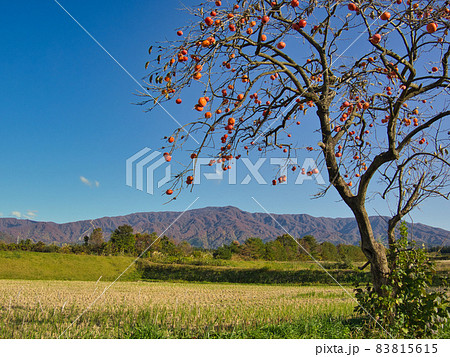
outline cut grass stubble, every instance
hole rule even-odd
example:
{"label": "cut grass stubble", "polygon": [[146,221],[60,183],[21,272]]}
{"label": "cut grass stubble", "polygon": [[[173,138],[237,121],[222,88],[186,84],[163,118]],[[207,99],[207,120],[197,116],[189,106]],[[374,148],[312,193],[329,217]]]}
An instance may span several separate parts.
{"label": "cut grass stubble", "polygon": [[[252,338],[271,338],[332,337],[350,338],[354,334],[349,327],[343,325],[343,321],[353,316],[354,301],[338,287],[308,287],[173,283],[117,282],[61,337],[68,338]],[[101,282],[25,281],[0,280],[0,338],[57,338],[95,298],[102,293],[107,284]]]}

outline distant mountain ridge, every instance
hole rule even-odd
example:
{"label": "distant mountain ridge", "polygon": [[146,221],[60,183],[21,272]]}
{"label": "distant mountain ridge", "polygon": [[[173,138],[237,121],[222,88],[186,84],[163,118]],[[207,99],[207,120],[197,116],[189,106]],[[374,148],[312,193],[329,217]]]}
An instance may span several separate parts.
{"label": "distant mountain ridge", "polygon": [[[235,240],[241,242],[250,237],[259,237],[265,241],[273,239],[285,233],[278,223],[282,225],[291,235],[297,238],[311,233],[319,242],[328,241],[335,243],[359,244],[359,235],[356,222],[353,218],[338,218],[316,217],[305,214],[272,214],[277,223],[266,213],[251,213],[243,211],[235,207],[226,207],[208,207],[187,211],[180,216],[181,212],[149,212],[135,213],[123,216],[110,217],[60,224],[49,222],[41,222],[11,218],[0,218],[0,237],[7,237],[7,241],[19,239],[30,239],[36,242],[40,240],[46,243],[67,243],[82,242],[84,235],[89,235],[93,228],[102,228],[108,238],[112,231],[121,225],[127,224],[132,226],[136,232],[156,232],[160,235],[168,227],[173,224],[164,234],[180,241],[187,241],[193,245],[208,248],[214,248]],[[450,244],[450,232],[442,229],[416,223],[408,227],[415,240],[432,246]],[[383,239],[386,235],[387,217],[370,217],[376,239]]]}

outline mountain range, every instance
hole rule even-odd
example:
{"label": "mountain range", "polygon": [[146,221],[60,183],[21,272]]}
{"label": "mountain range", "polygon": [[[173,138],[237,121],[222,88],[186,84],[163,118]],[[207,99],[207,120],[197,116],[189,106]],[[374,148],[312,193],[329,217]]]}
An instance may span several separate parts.
{"label": "mountain range", "polygon": [[[235,207],[209,207],[191,210],[184,212],[151,212],[135,213],[123,216],[109,217],[61,224],[11,218],[0,218],[0,240],[11,241],[30,239],[35,242],[53,243],[57,244],[83,242],[83,237],[90,234],[93,228],[102,228],[107,239],[118,226],[126,224],[131,225],[135,232],[154,232],[172,237],[179,241],[187,241],[193,245],[208,248],[214,248],[235,240],[242,242],[251,237],[259,237],[265,241],[274,239],[279,236],[288,232],[294,237],[298,238],[309,234],[314,236],[318,242],[328,241],[334,243],[359,244],[359,235],[355,218],[338,218],[316,217],[305,214],[280,214],[252,213],[243,211]],[[416,223],[409,225],[409,232],[415,240],[430,246],[443,245],[449,245],[450,239],[450,232],[442,229]],[[387,217],[370,217],[376,238],[383,240],[386,234]]]}

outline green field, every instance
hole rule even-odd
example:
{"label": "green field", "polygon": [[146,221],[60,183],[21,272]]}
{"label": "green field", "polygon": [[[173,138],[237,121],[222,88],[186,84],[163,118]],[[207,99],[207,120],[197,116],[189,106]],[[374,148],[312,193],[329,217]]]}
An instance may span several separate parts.
{"label": "green field", "polygon": [[[101,276],[101,280],[112,281],[134,261],[134,257],[127,257],[113,256],[109,257],[103,256],[81,255],[54,253],[43,253],[20,251],[0,251],[0,279],[47,280],[91,281],[97,281]],[[122,281],[139,280],[139,275],[136,271],[136,267],[134,264],[121,278]]]}
{"label": "green field", "polygon": [[[29,252],[23,251],[0,251],[0,279],[43,280],[94,281],[113,281],[129,266],[127,272],[120,277],[120,281],[172,281],[228,283],[265,284],[288,284],[305,285],[336,284],[332,278],[323,269],[313,262],[301,262],[289,261],[285,262],[216,260],[202,261],[184,261],[180,263],[156,262],[141,260],[133,265],[135,258],[126,256],[103,256]],[[369,281],[368,267],[363,271],[356,269],[364,263],[358,263],[352,268],[344,268],[341,263],[321,262],[323,266],[340,284],[351,285]],[[438,264],[438,274],[434,285],[440,285],[441,277],[448,276],[449,268],[445,261]]]}
{"label": "green field", "polygon": [[[123,281],[137,281],[141,280],[162,281],[176,281],[228,283],[267,284],[335,284],[332,278],[326,273],[315,262],[285,262],[213,260],[205,262],[161,263],[157,263],[146,260],[142,260],[133,265],[134,257],[118,256],[102,256],[16,251],[11,252],[0,251],[0,279],[45,280],[96,281],[101,277],[101,281],[113,281],[131,264],[131,268],[119,279]],[[351,284],[357,281],[364,282],[368,281],[368,271],[362,272],[357,270],[337,268],[338,263],[322,263],[336,280],[343,284]]]}

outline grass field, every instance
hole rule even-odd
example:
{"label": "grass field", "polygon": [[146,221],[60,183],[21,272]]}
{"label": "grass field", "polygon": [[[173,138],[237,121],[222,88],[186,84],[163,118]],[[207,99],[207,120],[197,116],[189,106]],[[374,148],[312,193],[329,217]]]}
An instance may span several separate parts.
{"label": "grass field", "polygon": [[[113,256],[109,257],[103,256],[81,255],[53,253],[46,253],[15,251],[0,251],[0,279],[47,280],[91,281],[97,281],[101,276],[103,281],[112,281],[133,262],[134,258],[130,257]],[[121,278],[122,281],[138,280],[140,276],[136,271],[136,267],[134,264]]]}
{"label": "grass field", "polygon": [[[164,281],[221,282],[256,284],[324,284],[335,283],[315,262],[296,262],[240,261],[218,260],[184,262],[180,264],[163,262],[156,263],[145,260],[132,265],[126,273],[121,277],[120,281],[137,281],[141,280]],[[45,280],[96,281],[101,277],[101,281],[113,281],[134,261],[134,257],[118,256],[102,256],[31,252],[21,251],[0,251],[0,279]],[[335,278],[343,284],[351,284],[357,281],[364,282],[368,280],[368,270],[362,272],[357,270],[337,268],[338,263],[329,263],[323,262],[324,265]]]}
{"label": "grass field", "polygon": [[[113,281],[129,266],[129,270],[119,279],[123,281],[174,281],[228,283],[313,285],[335,284],[334,280],[314,262],[241,261],[225,260],[219,260],[171,262],[154,262],[143,260],[133,264],[134,258],[125,256],[102,256],[14,251],[10,252],[0,251],[0,279],[43,280],[96,281],[101,277],[101,281]],[[370,280],[368,268],[363,271],[358,270],[355,266],[360,266],[364,263],[356,263],[354,268],[344,268],[341,263],[331,262],[320,262],[336,280],[345,285],[363,284]],[[438,262],[438,273],[435,277],[434,286],[440,285],[443,277],[449,276],[450,267],[442,262]]]}

